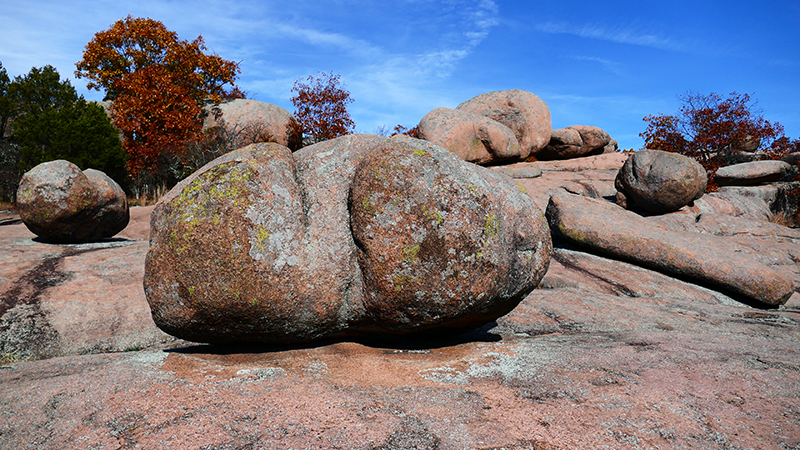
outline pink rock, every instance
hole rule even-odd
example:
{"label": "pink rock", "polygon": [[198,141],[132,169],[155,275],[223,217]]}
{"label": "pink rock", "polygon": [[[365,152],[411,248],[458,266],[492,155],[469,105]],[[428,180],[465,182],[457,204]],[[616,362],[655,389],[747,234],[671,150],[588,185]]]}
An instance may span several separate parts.
{"label": "pink rock", "polygon": [[539,97],[530,92],[519,90],[509,90],[505,91],[495,91],[479,95],[458,105],[456,109],[488,117],[508,127],[515,135],[520,145],[520,159],[524,160],[530,155],[535,154],[545,147],[550,140],[552,126],[549,108]]}
{"label": "pink rock", "polygon": [[128,225],[129,217],[127,199],[124,192],[118,184],[102,172],[91,169],[83,172],[75,165],[63,159],[40,164],[22,176],[17,194],[17,202],[20,216],[27,227],[38,236],[51,242],[60,243],[90,242],[113,236]]}
{"label": "pink rock", "polygon": [[721,186],[739,186],[756,185],[781,180],[791,168],[790,164],[784,161],[776,160],[765,160],[742,163],[718,168],[715,174],[715,181]]}
{"label": "pink rock", "polygon": [[269,103],[246,99],[226,100],[219,104],[211,104],[203,107],[207,115],[203,125],[204,130],[217,126],[224,125],[229,131],[239,136],[235,147],[247,145],[256,141],[255,139],[264,136],[271,138],[277,143],[284,146],[288,145],[289,137],[287,133],[287,125],[294,119],[293,115],[283,108]]}
{"label": "pink rock", "polygon": [[547,215],[551,228],[567,238],[580,244],[604,253],[651,268],[713,284],[767,305],[779,305],[785,303],[794,291],[794,285],[791,279],[751,256],[741,253],[736,244],[721,237],[690,233],[677,233],[650,224],[647,220],[636,214],[625,210],[610,202],[567,193],[563,191],[553,194],[547,209]]}
{"label": "pink rock", "polygon": [[509,311],[536,283],[546,269],[549,252],[549,232],[530,199],[500,176],[467,163],[442,148],[423,140],[386,138],[373,135],[350,135],[304,148],[293,155],[287,148],[274,144],[258,144],[224,155],[180,183],[161,200],[152,214],[151,249],[147,256],[144,285],[156,324],[170,334],[193,341],[219,343],[241,341],[292,343],[338,337],[379,333],[449,332],[479,325]]}
{"label": "pink rock", "polygon": [[419,129],[423,138],[454,153],[464,160],[478,164],[483,164],[513,159],[518,160],[520,156],[520,146],[515,136],[509,128],[496,121],[486,117],[459,110],[444,108],[437,108],[423,117],[419,124]]}

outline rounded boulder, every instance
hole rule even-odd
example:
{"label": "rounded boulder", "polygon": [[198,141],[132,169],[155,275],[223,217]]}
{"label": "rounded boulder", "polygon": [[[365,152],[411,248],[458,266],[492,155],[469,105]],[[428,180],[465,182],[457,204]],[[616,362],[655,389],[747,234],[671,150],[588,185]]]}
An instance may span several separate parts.
{"label": "rounded boulder", "polygon": [[145,265],[145,291],[156,324],[169,334],[192,341],[219,343],[243,341],[270,343],[294,343],[349,336],[402,335],[421,333],[450,333],[477,327],[508,312],[536,286],[547,269],[552,248],[549,233],[541,211],[506,178],[466,162],[442,148],[421,140],[363,135],[350,135],[306,147],[294,154],[278,144],[254,144],[213,161],[176,186],[159,203],[152,213],[151,246]]}
{"label": "rounded boulder", "polygon": [[676,211],[701,197],[705,192],[707,184],[707,175],[702,166],[695,160],[680,154],[656,150],[641,150],[631,155],[619,171],[614,182],[617,192],[617,201],[621,206],[629,208],[635,205],[649,212],[659,214]]}
{"label": "rounded boulder", "polygon": [[504,125],[487,117],[463,111],[447,108],[437,108],[422,118],[419,124],[420,133],[424,139],[451,151],[464,160],[477,164],[483,164],[512,159],[519,159],[520,153],[520,146],[512,131]]}
{"label": "rounded boulder", "polygon": [[17,201],[20,217],[29,230],[44,240],[55,243],[78,243],[91,242],[111,237],[124,229],[129,221],[129,210],[126,195],[120,186],[103,172],[91,169],[82,172],[78,166],[66,160],[57,160],[40,164],[23,175],[17,193]]}
{"label": "rounded boulder", "polygon": [[514,89],[516,90],[494,91],[479,95],[458,105],[456,109],[487,117],[501,123],[512,130],[520,145],[519,159],[523,160],[543,149],[550,141],[552,126],[549,108],[540,98],[531,92]]}

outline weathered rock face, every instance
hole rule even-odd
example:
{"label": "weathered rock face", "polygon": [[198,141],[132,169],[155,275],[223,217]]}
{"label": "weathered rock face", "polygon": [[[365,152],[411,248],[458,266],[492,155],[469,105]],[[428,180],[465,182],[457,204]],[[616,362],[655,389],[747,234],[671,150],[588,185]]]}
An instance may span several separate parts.
{"label": "weathered rock face", "polygon": [[246,145],[253,142],[253,138],[266,134],[275,139],[280,145],[287,146],[289,138],[287,134],[287,126],[290,121],[295,120],[293,115],[283,108],[269,103],[246,99],[234,99],[224,101],[218,104],[209,104],[204,107],[204,111],[207,115],[203,125],[204,130],[217,126],[224,125],[234,132],[238,134],[238,141],[236,145]]}
{"label": "weathered rock face", "polygon": [[551,116],[548,106],[537,96],[530,92],[519,90],[509,90],[505,91],[495,91],[479,95],[458,105],[456,109],[487,117],[499,122],[512,130],[520,145],[520,159],[524,161],[530,154],[536,154],[549,143],[552,130]]}
{"label": "weathered rock face", "polygon": [[654,227],[639,215],[626,211],[607,201],[594,199],[561,191],[553,194],[547,209],[547,215],[551,228],[565,237],[589,248],[648,267],[710,283],[755,301],[770,305],[779,305],[787,301],[795,289],[794,282],[785,274],[772,269],[754,257],[740,251],[740,246],[723,238],[697,233],[676,233],[660,227]]}
{"label": "weathered rock face", "polygon": [[791,168],[790,164],[784,161],[776,160],[765,160],[763,161],[755,161],[732,165],[719,168],[715,174],[715,181],[721,186],[739,186],[754,185],[777,181],[781,180]]}
{"label": "weathered rock face", "polygon": [[655,213],[663,213],[675,211],[701,197],[705,192],[707,181],[705,170],[697,161],[679,154],[655,150],[642,150],[632,154],[620,170],[616,179],[615,186],[618,192],[617,201],[621,206],[630,208],[634,204],[647,211]]}
{"label": "weathered rock face", "polygon": [[48,241],[56,243],[73,243],[90,242],[113,236],[128,225],[129,215],[126,195],[118,184],[102,172],[91,169],[83,172],[75,165],[63,159],[40,164],[22,176],[17,194],[17,202],[20,216],[27,227],[38,236]]}
{"label": "weathered rock face", "polygon": [[259,144],[235,151],[207,165],[174,188],[154,210],[151,227],[151,249],[146,260],[145,287],[156,324],[170,334],[193,341],[210,342],[256,341],[267,342],[302,342],[331,337],[379,333],[404,334],[434,330],[476,327],[511,310],[537,283],[546,270],[551,249],[546,224],[529,198],[494,173],[471,165],[427,141],[354,134],[307,147],[295,154],[276,144]]}
{"label": "weathered rock face", "polygon": [[464,111],[447,108],[437,108],[422,118],[419,124],[419,129],[423,138],[454,153],[464,160],[478,164],[483,164],[512,159],[518,160],[520,156],[520,146],[514,134],[508,127],[490,118]]}
{"label": "weathered rock face", "polygon": [[0,230],[0,361],[38,359],[93,353],[115,352],[148,347],[174,339],[155,328],[142,286],[144,259],[148,249],[149,214],[152,208],[133,207],[131,211],[131,225],[120,232],[114,240],[92,243],[53,245],[39,241],[22,223],[2,226]]}
{"label": "weathered rock face", "polygon": [[351,224],[364,276],[365,306],[369,323],[361,327],[375,333],[401,332],[447,327],[468,330],[510,311],[543,276],[551,253],[549,233],[542,217],[530,199],[498,174],[445,157],[434,147],[410,151],[404,146],[389,146],[369,153],[356,170],[351,192]]}

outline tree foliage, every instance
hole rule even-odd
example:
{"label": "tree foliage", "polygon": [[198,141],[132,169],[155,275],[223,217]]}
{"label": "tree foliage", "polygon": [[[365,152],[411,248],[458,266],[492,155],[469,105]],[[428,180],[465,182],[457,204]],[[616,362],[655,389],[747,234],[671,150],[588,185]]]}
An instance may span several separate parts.
{"label": "tree foliage", "polygon": [[158,173],[158,165],[164,153],[174,156],[184,151],[191,142],[201,138],[202,120],[201,113],[203,101],[208,98],[218,102],[224,97],[243,97],[243,93],[234,84],[239,72],[238,64],[207,53],[203,38],[198,36],[193,42],[179,40],[176,33],[168,30],[161,22],[147,18],[134,18],[129,16],[113,24],[109,29],[97,33],[85,48],[82,60],[76,64],[76,76],[89,79],[88,89],[105,90],[105,98],[112,101],[112,120],[123,136],[123,146],[129,157],[129,170],[134,178],[142,171]]}
{"label": "tree foliage", "polygon": [[726,99],[714,93],[703,95],[690,92],[678,97],[683,104],[678,115],[650,115],[642,119],[648,123],[647,129],[639,135],[644,139],[646,148],[663,150],[680,153],[693,157],[704,164],[726,165],[736,161],[738,154],[743,151],[752,152],[759,148],[771,156],[775,154],[785,152],[783,128],[779,123],[772,123],[763,118],[762,113],[748,94],[731,93]]}
{"label": "tree foliage", "polygon": [[314,143],[335,138],[353,132],[355,125],[347,109],[347,104],[354,102],[349,93],[341,84],[339,74],[327,73],[317,73],[317,76],[310,76],[306,78],[305,82],[301,79],[296,80],[292,89],[297,94],[290,99],[296,109],[294,114],[298,121],[295,126]]}
{"label": "tree foliage", "polygon": [[125,154],[122,150],[117,130],[113,127],[102,106],[89,102],[78,96],[74,88],[67,80],[61,81],[58,72],[51,66],[33,68],[26,76],[18,76],[8,85],[4,97],[12,106],[10,140],[19,154],[18,166],[24,172],[41,163],[58,159],[69,160],[83,169],[94,168],[103,171],[122,184],[125,180]]}

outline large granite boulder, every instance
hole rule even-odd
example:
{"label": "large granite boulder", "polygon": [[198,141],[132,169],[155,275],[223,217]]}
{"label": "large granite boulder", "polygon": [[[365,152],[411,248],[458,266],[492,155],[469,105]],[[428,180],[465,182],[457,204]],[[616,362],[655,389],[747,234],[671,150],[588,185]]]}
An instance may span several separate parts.
{"label": "large granite boulder", "polygon": [[707,283],[721,288],[727,292],[743,296],[744,300],[772,306],[785,303],[795,290],[794,283],[787,275],[766,265],[757,258],[742,251],[737,243],[723,237],[697,233],[682,233],[655,226],[639,215],[625,210],[610,202],[572,194],[562,190],[552,195],[546,213],[551,228],[561,235],[579,244],[601,252],[639,265]]}
{"label": "large granite boulder", "polygon": [[91,169],[82,172],[78,166],[66,160],[57,160],[40,164],[23,175],[17,193],[17,204],[21,219],[31,232],[45,240],[55,243],[73,243],[90,242],[113,236],[126,227],[129,221],[129,213],[126,195],[120,186],[103,172]]}
{"label": "large granite boulder", "polygon": [[282,107],[272,104],[249,99],[229,99],[219,103],[210,103],[204,106],[204,112],[206,116],[203,126],[204,130],[223,125],[236,137],[235,146],[243,146],[255,142],[271,140],[285,146],[289,145],[289,138],[287,126],[291,121],[295,120],[294,116]]}
{"label": "large granite boulder", "polygon": [[520,156],[520,146],[513,132],[506,126],[487,117],[459,110],[447,108],[437,108],[422,118],[419,124],[419,128],[422,138],[453,152],[464,160],[477,164],[486,164],[511,159],[518,160]]}
{"label": "large granite boulder", "polygon": [[537,153],[545,147],[550,140],[552,126],[549,108],[539,97],[529,91],[516,90],[494,91],[479,95],[458,105],[456,109],[484,116],[501,123],[513,131],[520,145],[519,159],[524,160],[530,155]]}
{"label": "large granite boulder", "polygon": [[187,340],[217,343],[244,341],[287,343],[355,335],[432,333],[472,329],[509,311],[537,284],[548,267],[551,245],[545,218],[529,198],[503,176],[465,162],[444,149],[426,141],[368,135],[350,135],[304,148],[295,154],[276,144],[256,144],[218,158],[179,184],[162,199],[152,214],[151,247],[145,266],[145,290],[156,324],[167,333]]}
{"label": "large granite boulder", "polygon": [[619,171],[615,183],[618,205],[629,208],[635,205],[649,212],[660,214],[675,211],[689,204],[703,195],[707,184],[707,177],[704,169],[698,162],[688,157],[675,153],[656,150],[642,150],[632,154]]}
{"label": "large granite boulder", "polygon": [[780,181],[792,167],[788,162],[777,160],[764,160],[762,161],[755,161],[731,165],[719,168],[715,173],[715,180],[718,185],[723,186],[742,186],[755,185],[777,181]]}

